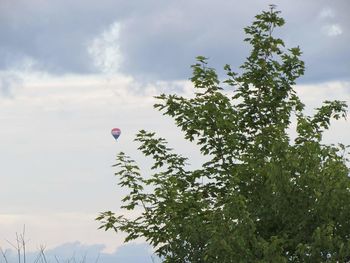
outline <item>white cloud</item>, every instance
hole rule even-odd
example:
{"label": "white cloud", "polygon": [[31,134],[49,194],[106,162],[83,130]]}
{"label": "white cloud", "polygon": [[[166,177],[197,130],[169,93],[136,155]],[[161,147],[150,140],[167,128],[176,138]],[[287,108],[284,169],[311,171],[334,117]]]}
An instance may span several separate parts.
{"label": "white cloud", "polygon": [[[98,226],[94,219],[101,211],[118,209],[123,191],[116,186],[117,180],[113,176],[114,171],[111,167],[116,152],[123,151],[137,159],[143,171],[149,166],[149,160],[145,160],[137,150],[137,146],[133,141],[135,133],[141,129],[157,131],[162,137],[168,137],[172,146],[177,145],[182,151],[196,157],[195,150],[191,150],[182,139],[181,133],[169,118],[164,117],[151,106],[155,103],[154,96],[170,88],[180,90],[181,85],[187,87],[182,94],[188,93],[188,82],[161,82],[144,87],[130,77],[115,74],[106,78],[97,75],[83,76],[74,75],[57,77],[38,72],[19,75],[23,80],[21,89],[16,90],[15,99],[0,98],[0,121],[2,125],[2,131],[0,139],[1,179],[0,206],[3,213],[0,217],[0,240],[5,238],[9,239],[26,224],[29,238],[35,242],[44,243],[49,248],[65,242],[80,241],[89,244],[103,243],[108,251],[112,251],[122,243],[122,235],[96,230]],[[114,126],[122,128],[122,135],[116,144],[109,131]],[[32,243],[34,251],[39,243]]]}
{"label": "white cloud", "polygon": [[333,37],[341,35],[343,32],[343,30],[340,24],[338,23],[336,23],[336,17],[335,12],[332,8],[328,7],[324,7],[319,14],[319,18],[326,24],[322,26],[322,32],[328,36],[331,37]]}
{"label": "white cloud", "polygon": [[27,56],[23,56],[21,60],[16,60],[12,63],[10,68],[7,70],[0,71],[0,97],[2,96],[8,98],[13,98],[15,95],[17,90],[22,86],[23,82],[23,76],[27,74],[31,74],[37,65],[38,64],[34,59]]}
{"label": "white cloud", "polygon": [[88,52],[93,60],[95,67],[104,73],[113,73],[117,72],[119,68],[122,61],[122,55],[118,44],[119,40],[120,29],[120,25],[118,22],[114,22],[104,31],[98,36],[92,40],[88,47]]}
{"label": "white cloud", "polygon": [[335,16],[334,10],[328,7],[324,7],[326,8],[323,8],[319,14],[319,17],[322,19],[334,18]]}
{"label": "white cloud", "polygon": [[[322,106],[322,102],[326,100],[336,100],[345,101],[350,108],[350,82],[333,81],[325,83],[309,85],[297,85],[296,90],[302,101],[306,106],[305,112],[309,115],[312,115],[316,112],[313,110],[321,106]],[[331,124],[330,129],[324,133],[323,140],[326,143],[342,143],[346,145],[350,145],[350,139],[348,135],[347,135],[350,129],[350,124],[349,120],[340,119],[338,120],[333,120]]]}
{"label": "white cloud", "polygon": [[14,72],[8,71],[4,72],[0,72],[0,97],[2,96],[4,97],[11,98],[13,97],[14,89],[19,88],[22,82],[22,81],[20,77]]}
{"label": "white cloud", "polygon": [[343,32],[342,27],[338,24],[330,24],[323,27],[323,32],[327,35],[331,37],[333,37],[341,35]]}
{"label": "white cloud", "polygon": [[[164,117],[151,106],[155,103],[154,96],[163,92],[191,96],[192,86],[188,81],[166,82],[159,82],[143,86],[131,77],[118,74],[111,75],[107,78],[100,75],[71,75],[56,77],[39,72],[19,74],[23,81],[21,89],[16,90],[14,99],[0,98],[0,121],[2,125],[2,131],[0,139],[1,179],[0,205],[3,214],[0,215],[0,238],[9,239],[26,224],[29,238],[35,242],[44,243],[49,249],[65,242],[73,242],[78,240],[86,244],[104,244],[107,251],[112,251],[122,244],[123,235],[95,230],[98,226],[94,219],[100,211],[119,209],[121,196],[126,192],[116,186],[117,179],[113,177],[114,171],[111,167],[116,152],[123,151],[135,158],[143,171],[147,171],[151,161],[145,158],[137,150],[137,145],[133,141],[135,133],[141,129],[156,131],[158,135],[168,139],[170,147],[190,158],[194,165],[200,164],[201,160],[197,147],[183,140],[183,135],[169,117]],[[321,101],[328,99],[338,99],[350,101],[350,82],[330,82],[317,85],[297,86],[297,90],[303,101],[311,108],[320,106]],[[340,141],[350,145],[348,134],[349,123],[344,121],[336,121],[331,135],[325,137],[328,142]],[[110,134],[110,129],[115,126],[122,128],[122,135],[116,144]],[[32,243],[35,251],[38,243]]]}

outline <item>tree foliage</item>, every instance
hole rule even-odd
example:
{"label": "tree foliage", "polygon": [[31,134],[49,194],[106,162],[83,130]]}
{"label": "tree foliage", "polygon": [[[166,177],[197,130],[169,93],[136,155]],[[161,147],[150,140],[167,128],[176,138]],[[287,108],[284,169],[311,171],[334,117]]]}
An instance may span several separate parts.
{"label": "tree foliage", "polygon": [[[141,176],[140,169],[131,158],[120,152],[117,158],[119,185],[130,190],[123,200],[123,209],[141,211],[137,219],[118,216],[111,212],[103,212],[97,219],[101,221],[101,228],[124,232],[128,234],[126,242],[143,236],[155,249],[157,254],[166,262],[317,262],[350,262],[350,185],[346,154],[347,148],[343,145],[326,145],[322,143],[322,133],[329,128],[331,119],[338,119],[346,116],[346,103],[341,101],[327,101],[311,116],[304,115],[304,105],[300,100],[293,88],[294,83],[304,72],[304,63],[300,60],[301,52],[298,47],[286,49],[282,40],[273,36],[274,30],[285,23],[279,12],[272,8],[257,15],[251,26],[245,28],[247,42],[252,46],[251,53],[242,66],[240,74],[234,72],[226,64],[227,79],[220,83],[215,69],[208,67],[206,58],[200,56],[192,67],[193,73],[191,80],[195,89],[195,95],[191,98],[163,94],[157,97],[160,102],[154,107],[173,118],[188,140],[199,145],[201,154],[208,160],[198,169],[189,169],[187,158],[174,152],[163,138],[158,138],[155,133],[142,130],[135,136],[143,155],[153,157],[152,175]],[[293,115],[296,120],[296,138],[292,141],[288,132]]]}

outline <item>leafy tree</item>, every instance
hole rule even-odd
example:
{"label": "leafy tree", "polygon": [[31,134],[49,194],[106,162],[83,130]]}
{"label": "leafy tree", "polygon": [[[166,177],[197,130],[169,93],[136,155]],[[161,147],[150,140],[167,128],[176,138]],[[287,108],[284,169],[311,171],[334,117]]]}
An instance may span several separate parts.
{"label": "leafy tree", "polygon": [[[215,70],[207,66],[207,59],[200,56],[192,67],[195,93],[191,98],[163,94],[157,97],[159,102],[155,107],[175,120],[177,125],[184,133],[186,139],[199,145],[201,153],[208,160],[198,169],[188,168],[188,159],[170,149],[165,139],[156,137],[155,133],[142,130],[137,134],[136,139],[144,155],[153,157],[154,163],[152,169],[154,173],[146,177],[142,176],[136,162],[121,152],[117,157],[119,185],[131,189],[123,200],[123,209],[141,211],[137,218],[128,218],[116,215],[111,211],[101,213],[97,219],[101,221],[101,228],[124,232],[128,234],[126,242],[143,236],[156,249],[156,253],[166,262],[346,262],[350,261],[350,185],[346,154],[347,148],[343,145],[326,145],[322,143],[322,133],[329,128],[332,117],[338,119],[346,116],[346,103],[341,101],[327,101],[310,116],[304,115],[304,106],[293,89],[296,79],[304,73],[304,63],[300,60],[301,52],[299,48],[286,49],[282,40],[273,36],[274,30],[285,23],[272,5],[270,10],[261,12],[251,26],[244,28],[247,35],[246,41],[252,45],[251,53],[242,66],[240,74],[234,72],[226,65],[227,78],[221,85]],[[292,142],[288,132],[293,115],[297,121],[296,138]]]}

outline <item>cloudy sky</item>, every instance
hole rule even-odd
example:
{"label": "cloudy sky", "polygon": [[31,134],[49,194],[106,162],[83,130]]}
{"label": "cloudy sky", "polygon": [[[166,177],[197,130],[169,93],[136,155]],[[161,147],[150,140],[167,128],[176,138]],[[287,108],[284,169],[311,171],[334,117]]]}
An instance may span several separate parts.
{"label": "cloudy sky", "polygon": [[[210,65],[217,68],[221,75],[223,65],[227,63],[235,68],[242,64],[250,49],[244,42],[243,27],[249,25],[256,14],[267,8],[271,1],[252,0],[248,1],[224,0],[136,0],[132,1],[112,0],[89,1],[77,0],[0,0],[0,188],[0,247],[11,247],[8,243],[25,224],[29,250],[36,250],[42,243],[53,253],[62,254],[72,251],[88,251],[105,256],[104,262],[123,262],[142,255],[146,262],[151,262],[148,249],[140,242],[122,247],[123,235],[95,230],[99,225],[93,220],[100,211],[118,209],[123,191],[117,187],[112,166],[117,152],[123,151],[134,157],[146,170],[148,162],[141,156],[133,139],[136,132],[141,129],[154,130],[192,158],[198,156],[197,149],[185,142],[171,120],[152,109],[153,96],[163,92],[185,94],[190,93],[191,85],[188,80],[191,74],[190,66],[198,54],[210,57]],[[301,46],[307,69],[296,88],[310,111],[325,99],[341,99],[350,103],[350,15],[350,2],[346,0],[327,1],[323,0],[306,0],[280,1],[275,1],[287,24],[276,33],[284,39],[288,47]],[[325,141],[349,143],[350,122],[342,121],[334,122],[333,128],[325,135]],[[114,142],[109,130],[114,127],[122,128],[122,134],[118,142]]]}

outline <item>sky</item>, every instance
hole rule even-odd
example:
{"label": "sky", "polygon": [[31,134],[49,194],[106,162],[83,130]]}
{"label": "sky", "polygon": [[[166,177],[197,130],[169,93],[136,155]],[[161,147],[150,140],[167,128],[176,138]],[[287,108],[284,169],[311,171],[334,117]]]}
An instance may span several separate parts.
{"label": "sky", "polygon": [[[157,132],[181,153],[185,153],[196,164],[200,158],[197,148],[185,141],[172,120],[153,109],[154,96],[163,93],[176,93],[184,96],[191,93],[190,66],[198,55],[209,57],[209,65],[218,69],[219,76],[223,74],[223,65],[230,64],[234,71],[242,64],[249,53],[249,47],[244,41],[244,27],[250,25],[256,14],[267,9],[271,1],[201,0],[135,0],[131,1],[111,0],[90,1],[82,0],[0,0],[0,188],[0,248],[12,247],[6,240],[14,240],[16,232],[21,232],[25,224],[29,251],[35,252],[43,243],[50,253],[70,257],[74,251],[91,251],[91,257],[99,254],[106,258],[100,262],[141,262],[140,257],[151,263],[151,250],[140,240],[123,246],[124,235],[97,230],[99,224],[93,220],[100,212],[108,210],[119,211],[120,201],[125,191],[118,187],[112,166],[117,153],[122,151],[133,157],[146,172],[150,162],[137,151],[138,146],[133,140],[137,131],[143,129]],[[287,47],[300,46],[306,66],[305,75],[299,79],[295,88],[310,112],[324,100],[339,99],[350,103],[350,31],[350,1],[301,0],[287,1],[273,1],[282,14],[287,24],[275,33],[284,40]],[[348,120],[333,121],[331,130],[325,134],[325,142],[350,144]],[[117,143],[109,133],[113,127],[121,127],[122,133]]]}

